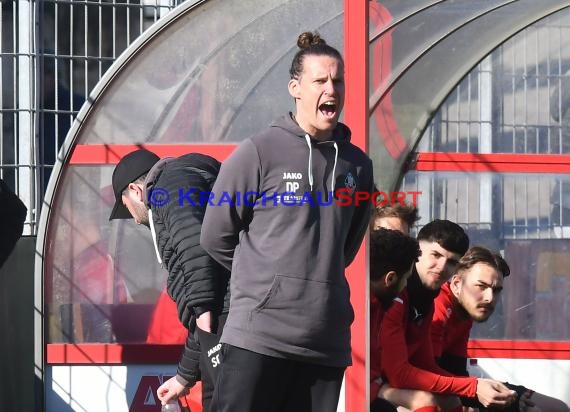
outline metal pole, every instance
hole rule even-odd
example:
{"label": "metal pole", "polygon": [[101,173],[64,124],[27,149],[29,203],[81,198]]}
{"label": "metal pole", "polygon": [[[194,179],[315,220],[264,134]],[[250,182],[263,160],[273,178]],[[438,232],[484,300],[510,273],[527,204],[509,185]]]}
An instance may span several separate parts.
{"label": "metal pole", "polygon": [[[34,140],[34,117],[33,113],[34,97],[34,60],[32,55],[34,39],[33,12],[33,0],[18,0],[17,23],[17,47],[16,51],[17,67],[17,75],[16,79],[17,89],[17,125],[16,129],[17,137],[17,151],[16,155],[18,195],[28,208],[28,222],[33,222],[35,218],[35,187],[33,167],[35,145]],[[24,229],[24,235],[32,235],[32,225],[26,225]]]}
{"label": "metal pole", "polygon": [[[368,51],[369,43],[368,36],[369,0],[344,0],[344,7],[345,12],[344,43],[345,77],[346,90],[345,111],[345,121],[352,131],[353,142],[367,152],[369,110],[368,65]],[[351,328],[352,332],[352,366],[348,368],[345,375],[346,412],[366,411],[369,404],[368,374],[366,365],[369,361],[369,334],[368,330],[369,324],[368,278],[367,271],[367,255],[365,246],[367,242],[363,242],[361,249],[354,261],[348,269],[347,276],[351,290],[351,300],[355,314],[355,319]]]}
{"label": "metal pole", "polygon": [[[492,112],[493,108],[492,103],[492,65],[491,56],[487,56],[480,64],[479,85],[480,125],[479,148],[479,153],[492,153]],[[493,176],[487,173],[481,176],[480,185],[479,220],[481,229],[485,228],[490,229],[492,225],[492,219],[493,201],[492,197],[493,191]]]}

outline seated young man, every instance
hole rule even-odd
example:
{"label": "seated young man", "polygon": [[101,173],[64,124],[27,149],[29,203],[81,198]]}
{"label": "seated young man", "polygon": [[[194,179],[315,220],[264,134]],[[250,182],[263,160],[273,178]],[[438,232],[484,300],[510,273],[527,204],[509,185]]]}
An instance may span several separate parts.
{"label": "seated young man", "polygon": [[[449,283],[444,284],[440,293],[435,301],[435,311],[432,319],[431,334],[434,353],[439,365],[453,374],[464,376],[469,376],[467,369],[467,346],[473,322],[486,322],[493,313],[503,288],[503,279],[511,274],[508,265],[500,255],[482,247],[472,247],[460,260],[455,273]],[[562,401],[533,391],[521,386],[505,383],[506,387],[517,392],[517,400],[508,407],[500,410],[508,412],[530,411],[567,412],[568,408]],[[462,399],[463,405],[480,408],[480,410],[497,410],[499,409],[484,409],[481,404],[472,399]]]}
{"label": "seated young man", "polygon": [[[469,377],[455,376],[441,368],[436,364],[431,345],[429,330],[434,308],[434,301],[443,283],[450,278],[460,257],[467,251],[469,242],[468,237],[460,226],[447,220],[436,220],[421,228],[418,237],[421,253],[406,287],[384,315],[380,335],[381,361],[383,383],[379,391],[379,396],[395,405],[418,411],[463,411],[458,396],[478,398],[483,405],[506,406],[515,400],[515,394],[499,382],[488,379],[480,379]],[[420,405],[411,403],[411,393],[418,390],[430,396]]]}
{"label": "seated young man", "polygon": [[371,361],[370,372],[371,384],[370,382],[371,412],[381,412],[396,411],[395,407],[385,401],[376,397],[382,383],[381,376],[381,364],[379,343],[379,337],[382,319],[385,311],[392,303],[394,299],[406,285],[407,279],[411,274],[412,266],[417,260],[420,252],[418,241],[398,231],[380,228],[370,233],[370,355]]}

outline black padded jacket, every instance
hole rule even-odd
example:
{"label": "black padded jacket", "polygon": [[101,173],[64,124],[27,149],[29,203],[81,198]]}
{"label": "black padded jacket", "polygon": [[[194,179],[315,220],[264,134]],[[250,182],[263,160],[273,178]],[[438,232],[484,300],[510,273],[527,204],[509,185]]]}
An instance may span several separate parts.
{"label": "black padded jacket", "polygon": [[167,290],[176,303],[180,321],[187,327],[189,331],[183,354],[178,366],[177,379],[186,386],[192,386],[199,377],[199,346],[193,337],[196,316],[209,310],[217,315],[228,312],[229,304],[229,272],[209,256],[207,252],[200,246],[200,233],[207,203],[206,199],[218,174],[220,163],[212,157],[196,153],[190,153],[177,158],[162,158],[149,172],[145,180],[145,200],[151,212],[151,229],[157,254],[163,267],[168,271]]}

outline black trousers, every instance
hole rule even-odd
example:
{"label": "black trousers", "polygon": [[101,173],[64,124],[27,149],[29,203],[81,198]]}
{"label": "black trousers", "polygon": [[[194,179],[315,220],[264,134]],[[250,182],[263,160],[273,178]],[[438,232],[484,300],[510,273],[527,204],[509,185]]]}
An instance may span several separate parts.
{"label": "black trousers", "polygon": [[221,347],[223,357],[213,397],[211,412],[336,412],[344,372],[345,368],[330,367],[268,356],[260,354],[225,344]]}
{"label": "black trousers", "polygon": [[370,412],[397,412],[397,408],[394,406],[389,402],[383,399],[377,398],[372,401],[370,407]]}
{"label": "black trousers", "polygon": [[218,373],[220,369],[221,353],[221,346],[219,343],[225,322],[227,318],[227,314],[223,314],[218,317],[217,322],[212,333],[205,332],[196,327],[194,333],[195,340],[200,344],[200,367],[202,386],[202,406],[203,412],[211,412],[211,404]]}

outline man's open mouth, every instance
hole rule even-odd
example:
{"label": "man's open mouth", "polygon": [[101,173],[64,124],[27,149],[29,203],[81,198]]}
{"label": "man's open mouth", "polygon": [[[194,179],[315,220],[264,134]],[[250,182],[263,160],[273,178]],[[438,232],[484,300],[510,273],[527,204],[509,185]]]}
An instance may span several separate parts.
{"label": "man's open mouth", "polygon": [[325,102],[319,106],[319,110],[327,117],[332,117],[336,114],[337,106],[334,102]]}

